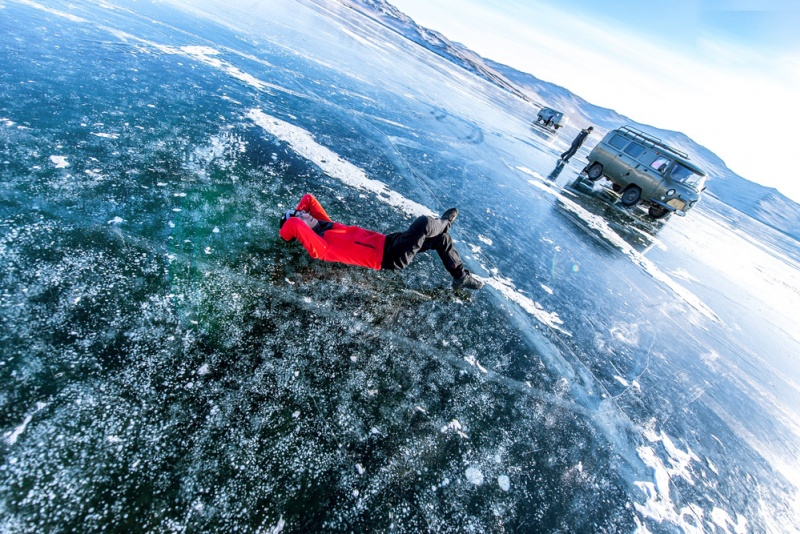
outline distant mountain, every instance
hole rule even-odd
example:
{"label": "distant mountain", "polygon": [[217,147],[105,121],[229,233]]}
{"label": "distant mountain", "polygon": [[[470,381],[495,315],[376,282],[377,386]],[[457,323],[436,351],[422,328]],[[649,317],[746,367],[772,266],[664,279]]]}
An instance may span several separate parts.
{"label": "distant mountain", "polygon": [[391,29],[404,37],[528,102],[540,107],[547,106],[564,111],[573,125],[593,124],[601,136],[607,131],[627,124],[657,136],[667,143],[689,154],[709,175],[707,194],[761,222],[800,241],[800,205],[781,194],[778,190],[759,185],[732,172],[716,154],[696,143],[683,133],[662,129],[639,123],[612,110],[593,105],[566,89],[510,67],[482,57],[459,43],[454,43],[438,32],[417,25],[412,19],[384,0],[338,0],[343,4]]}

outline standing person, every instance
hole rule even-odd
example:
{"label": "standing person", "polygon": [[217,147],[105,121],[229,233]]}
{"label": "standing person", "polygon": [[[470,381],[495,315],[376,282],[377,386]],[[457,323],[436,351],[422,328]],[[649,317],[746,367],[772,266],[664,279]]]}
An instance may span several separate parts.
{"label": "standing person", "polygon": [[569,149],[561,155],[560,159],[565,163],[573,156],[582,145],[587,137],[592,132],[593,128],[591,125],[587,128],[582,130],[576,137],[573,141]]}
{"label": "standing person", "polygon": [[480,289],[484,283],[463,267],[463,263],[457,251],[453,246],[449,229],[459,213],[456,208],[450,208],[439,218],[419,216],[405,232],[397,232],[386,235],[354,226],[348,226],[331,221],[324,209],[313,195],[305,194],[295,209],[287,211],[280,219],[280,236],[287,242],[297,238],[312,258],[381,270],[403,269],[409,265],[417,253],[435,249],[453,279],[452,284],[453,289]]}

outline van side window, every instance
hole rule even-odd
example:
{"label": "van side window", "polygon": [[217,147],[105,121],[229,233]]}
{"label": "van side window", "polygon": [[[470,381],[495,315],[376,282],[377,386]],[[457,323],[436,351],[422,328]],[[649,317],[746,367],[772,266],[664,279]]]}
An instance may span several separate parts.
{"label": "van side window", "polygon": [[650,163],[650,167],[658,171],[663,173],[667,168],[670,162],[669,158],[659,155]]}
{"label": "van side window", "polygon": [[628,146],[624,151],[624,152],[628,154],[634,158],[638,157],[644,150],[644,147],[632,141]]}
{"label": "van side window", "polygon": [[628,139],[622,136],[618,135],[614,135],[612,139],[610,140],[609,144],[618,149],[622,149],[628,141]]}

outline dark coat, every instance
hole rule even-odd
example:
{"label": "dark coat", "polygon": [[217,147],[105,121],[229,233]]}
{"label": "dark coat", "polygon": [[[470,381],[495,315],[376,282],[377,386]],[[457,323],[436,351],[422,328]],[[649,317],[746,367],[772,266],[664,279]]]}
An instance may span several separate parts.
{"label": "dark coat", "polygon": [[587,129],[583,129],[576,137],[573,141],[571,146],[574,148],[580,147],[591,132]]}

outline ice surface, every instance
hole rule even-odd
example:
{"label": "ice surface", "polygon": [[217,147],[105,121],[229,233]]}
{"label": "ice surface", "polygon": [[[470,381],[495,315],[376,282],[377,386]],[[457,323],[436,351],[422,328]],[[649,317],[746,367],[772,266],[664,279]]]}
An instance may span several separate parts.
{"label": "ice surface", "polygon": [[[797,523],[800,381],[795,310],[800,308],[797,244],[709,199],[684,219],[655,224],[604,199],[601,189],[579,179],[579,162],[553,170],[559,148],[530,132],[531,106],[334,1],[183,4],[178,11],[164,3],[5,1],[0,22],[0,90],[4,104],[0,121],[0,325],[0,408],[3,442],[0,460],[0,531],[114,530],[255,532],[380,531],[785,531]],[[457,206],[461,214],[450,232],[468,267],[488,283],[480,292],[453,292],[437,256],[423,253],[403,272],[378,272],[319,262],[277,237],[277,218],[306,192],[315,193],[335,219],[386,233],[405,228],[413,217]]]}

